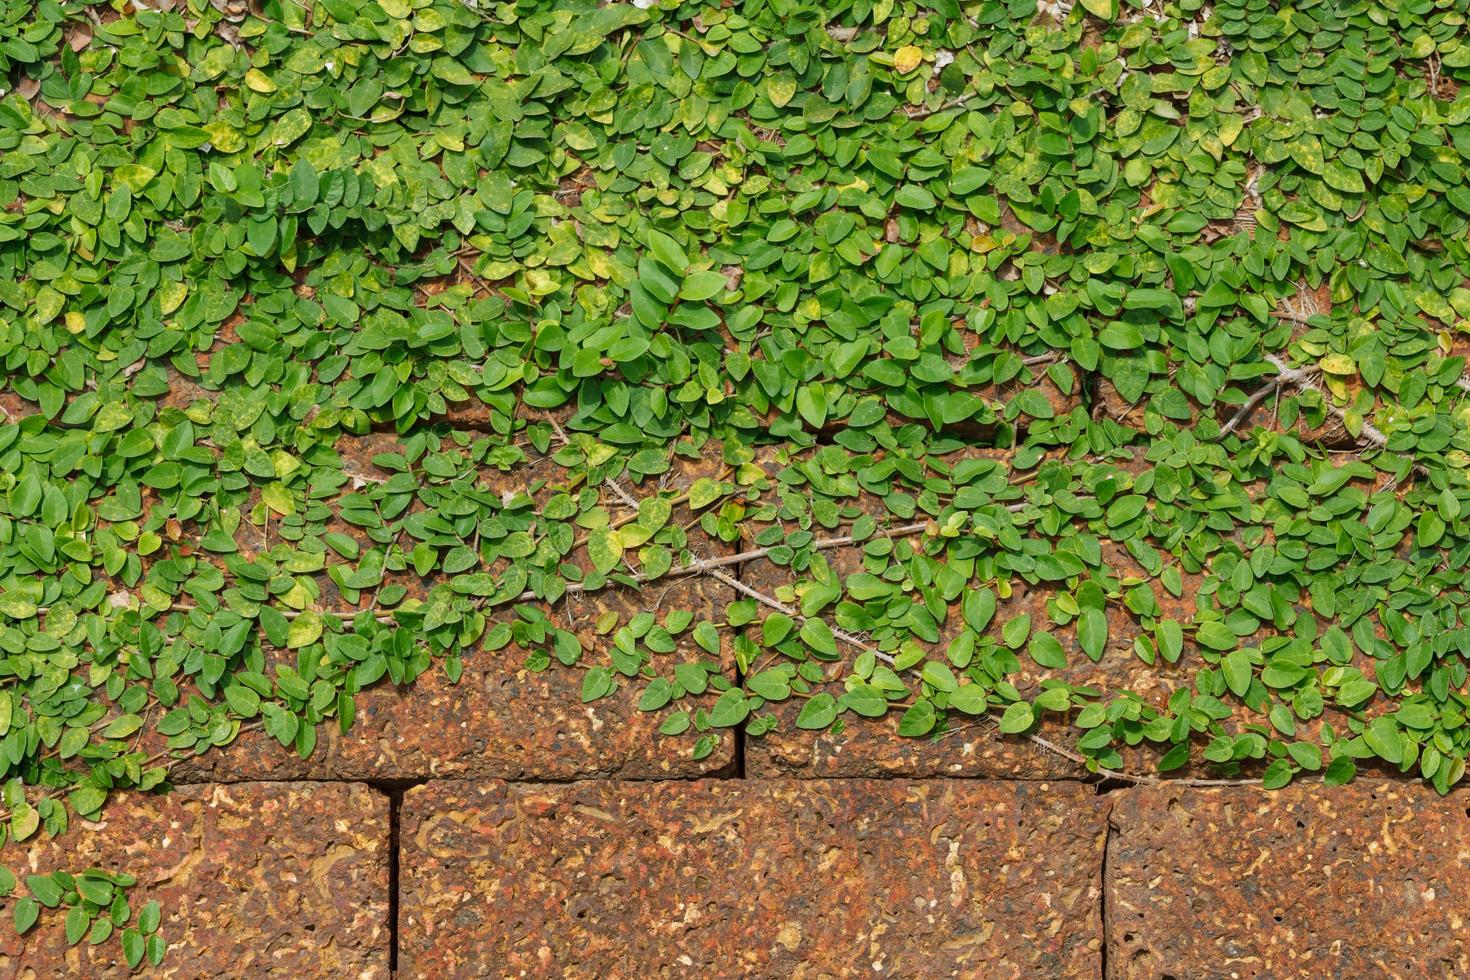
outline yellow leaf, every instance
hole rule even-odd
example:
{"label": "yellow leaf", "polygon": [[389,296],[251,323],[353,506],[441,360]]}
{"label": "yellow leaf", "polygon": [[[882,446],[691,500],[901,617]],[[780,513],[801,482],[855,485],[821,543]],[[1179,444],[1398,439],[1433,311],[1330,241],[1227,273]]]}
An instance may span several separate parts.
{"label": "yellow leaf", "polygon": [[1232,146],[1243,130],[1244,122],[1242,117],[1238,115],[1225,115],[1221,121],[1218,135],[1221,143],[1225,146]]}
{"label": "yellow leaf", "polygon": [[894,68],[901,74],[907,74],[917,68],[923,59],[923,52],[916,46],[908,45],[899,49],[894,56]]}
{"label": "yellow leaf", "polygon": [[272,455],[271,459],[274,472],[278,478],[285,478],[300,468],[302,464],[295,456],[283,450],[276,450]]}
{"label": "yellow leaf", "polygon": [[789,76],[777,76],[767,81],[767,95],[774,106],[778,108],[786,106],[794,96],[797,88],[796,80]]}
{"label": "yellow leaf", "polygon": [[245,147],[245,139],[241,133],[225,122],[217,120],[206,124],[203,128],[210,134],[210,145],[217,151],[227,154],[238,152]]}
{"label": "yellow leaf", "polygon": [[1330,374],[1346,376],[1353,375],[1356,371],[1355,362],[1349,356],[1342,354],[1331,354],[1324,358],[1321,363],[1322,369]]}
{"label": "yellow leaf", "polygon": [[180,281],[168,280],[159,287],[158,294],[160,305],[160,310],[163,315],[168,315],[178,308],[187,296],[188,288],[186,284]]}
{"label": "yellow leaf", "polygon": [[289,490],[282,484],[277,482],[269,484],[262,489],[261,496],[263,502],[272,510],[284,516],[289,516],[295,513],[294,501]]}
{"label": "yellow leaf", "polygon": [[246,72],[245,83],[249,89],[258,93],[267,94],[276,91],[277,87],[271,79],[258,69],[253,68]]}
{"label": "yellow leaf", "polygon": [[38,323],[44,325],[56,317],[61,311],[65,301],[61,293],[49,286],[45,286],[38,290],[35,300],[34,307],[35,315]]}
{"label": "yellow leaf", "polygon": [[322,622],[320,617],[317,613],[308,611],[300,614],[290,625],[288,629],[288,647],[292,649],[298,649],[316,641],[322,634]]}
{"label": "yellow leaf", "polygon": [[1118,5],[1117,0],[1082,0],[1083,7],[1095,17],[1110,22],[1116,19],[1118,15]]}

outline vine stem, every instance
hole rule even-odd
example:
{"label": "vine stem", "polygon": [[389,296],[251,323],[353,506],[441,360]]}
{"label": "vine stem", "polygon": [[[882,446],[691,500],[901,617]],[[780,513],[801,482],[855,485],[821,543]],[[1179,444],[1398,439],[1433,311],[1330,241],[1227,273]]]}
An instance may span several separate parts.
{"label": "vine stem", "polygon": [[[1169,778],[1139,773],[1134,773],[1104,768],[1091,769],[1086,758],[1034,733],[1023,733],[1026,739],[1045,750],[1079,765],[1102,777],[1139,784],[1158,785],[1177,785],[1195,787],[1259,785],[1260,779],[1208,779],[1187,777]],[[987,714],[987,718],[998,721],[995,715]]]}
{"label": "vine stem", "polygon": [[1213,441],[1218,441],[1235,431],[1240,424],[1257,406],[1279,388],[1282,382],[1282,377],[1279,373],[1274,379],[1251,395],[1241,407],[1223,427]]}
{"label": "vine stem", "polygon": [[[1268,385],[1254,393],[1221,430],[1216,439],[1220,439],[1233,432],[1257,405],[1283,384],[1289,384],[1301,390],[1310,390],[1321,396],[1327,412],[1347,429],[1347,419],[1345,413],[1335,405],[1314,381],[1312,370],[1290,367],[1276,355],[1267,355],[1265,360],[1277,369],[1277,374]],[[1387,446],[1388,437],[1368,420],[1362,422],[1361,436],[1375,448],[1384,450]]]}
{"label": "vine stem", "polygon": [[[779,612],[803,623],[808,622],[808,617],[796,610],[761,592],[718,569],[714,569],[710,573],[713,577],[736,590]],[[834,637],[858,649],[871,654],[890,665],[895,662],[892,656],[873,647],[844,630],[829,627]]]}
{"label": "vine stem", "polygon": [[981,94],[977,92],[972,92],[944,103],[932,109],[921,109],[906,114],[909,121],[919,121],[944,112],[963,107]]}
{"label": "vine stem", "polygon": [[[773,545],[715,558],[700,559],[687,565],[671,569],[659,577],[658,581],[703,574],[710,574],[719,569],[768,557],[779,545]],[[371,609],[349,609],[345,610],[278,610],[284,618],[291,620],[307,613],[349,619]],[[930,526],[929,522],[921,522],[883,530],[876,535],[893,539],[908,537],[925,532]],[[868,539],[847,535],[813,541],[808,547],[812,550],[827,550],[859,543]],[[159,612],[191,612],[200,608],[196,603],[175,602]],[[373,612],[375,621],[386,623],[396,622],[396,613],[391,611]],[[582,582],[567,583],[563,595],[591,591]],[[625,577],[638,585],[654,580],[646,577],[641,573],[635,572]],[[540,598],[533,590],[526,590],[517,597],[516,601],[534,601]],[[1013,512],[1024,510],[1030,504],[1021,502],[1006,505],[1006,510]],[[36,615],[46,615],[51,607],[42,606],[36,609]]]}
{"label": "vine stem", "polygon": [[[1151,775],[1103,768],[1091,769],[1086,758],[1034,733],[1022,733],[1026,739],[1044,750],[1083,767],[1101,777],[1140,784],[1161,785],[1178,785],[1198,787],[1245,785],[1257,785],[1260,780],[1244,779],[1204,779],[1185,777],[1169,779]],[[713,569],[710,574],[732,588],[785,615],[805,623],[808,617],[718,569]],[[844,630],[829,627],[835,638],[890,665],[895,663],[894,657],[873,647]],[[986,717],[994,722],[999,720],[995,714],[987,713]]]}
{"label": "vine stem", "polygon": [[[1323,401],[1329,412],[1346,428],[1347,422],[1345,414],[1333,404],[1330,400],[1312,380],[1311,372],[1290,368],[1280,359],[1274,355],[1267,355],[1266,360],[1278,369],[1278,376],[1283,382],[1295,385],[1300,389],[1313,391],[1323,396]],[[1384,433],[1365,419],[1362,426],[1362,435],[1377,448],[1381,449],[1387,446],[1388,438]]]}
{"label": "vine stem", "polygon": [[[1222,439],[1233,432],[1260,403],[1283,384],[1289,384],[1299,389],[1313,391],[1322,396],[1327,411],[1347,429],[1347,417],[1317,385],[1310,370],[1290,367],[1276,355],[1266,355],[1265,360],[1277,369],[1277,374],[1268,384],[1254,393],[1221,429],[1214,441]],[[1365,419],[1361,430],[1362,436],[1376,448],[1383,449],[1387,446],[1388,436]],[[1305,322],[1293,316],[1281,316],[1294,322]],[[1462,384],[1463,389],[1470,390],[1470,384]]]}

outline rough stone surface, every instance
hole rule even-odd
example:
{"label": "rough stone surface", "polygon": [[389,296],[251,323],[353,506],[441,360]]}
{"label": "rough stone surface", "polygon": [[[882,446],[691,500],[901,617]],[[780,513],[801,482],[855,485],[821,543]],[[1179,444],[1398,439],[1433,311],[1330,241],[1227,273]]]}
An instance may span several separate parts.
{"label": "rough stone surface", "polygon": [[[387,797],[363,785],[310,783],[183,787],[166,796],[131,794],[110,799],[99,824],[76,823],[60,838],[41,837],[7,847],[6,865],[23,881],[26,874],[96,867],[133,874],[139,882],[127,895],[135,916],[151,898],[160,901],[163,917],[160,931],[170,946],[161,968],[148,975],[172,977],[249,976],[387,978],[389,974],[389,821]],[[43,910],[38,925],[23,937],[14,935],[7,908],[5,927],[0,930],[0,975],[14,977],[129,977],[117,934],[100,945],[67,946],[64,935],[65,910]]]}
{"label": "rough stone surface", "polygon": [[[637,710],[636,688],[623,679],[616,694],[585,705],[579,699],[584,672],[555,662],[541,673],[525,668],[526,653],[512,644],[497,652],[480,650],[466,656],[460,683],[451,685],[437,663],[408,688],[382,683],[357,695],[358,713],[353,729],[344,737],[334,723],[322,726],[312,759],[303,760],[260,731],[245,732],[232,746],[176,763],[172,779],[185,783],[258,779],[419,779],[435,777],[562,779],[597,776],[641,779],[703,775],[732,766],[735,736],[727,731],[706,759],[692,759],[693,733],[671,739],[656,732],[665,717],[686,702],[653,713]],[[660,618],[673,609],[690,610],[699,619],[721,622],[732,593],[728,587],[704,578],[684,578],[644,594],[617,588],[587,595],[574,604],[558,604],[553,620],[581,636],[585,663],[608,663],[609,636],[599,636],[592,627],[600,614],[613,610],[622,624],[643,608],[655,610]],[[654,655],[664,677],[677,662],[710,659],[685,631],[673,653]],[[726,675],[734,679],[732,637],[722,630]],[[717,696],[711,691],[688,702],[708,708]]]}
{"label": "rough stone surface", "polygon": [[1470,879],[1464,870],[1470,844],[1464,792],[1442,799],[1427,786],[1362,779],[1341,788],[1308,783],[1269,793],[1249,786],[1225,789],[1141,788],[1112,795],[1114,832],[1107,851],[1107,923],[1110,977],[1461,977],[1470,972]]}
{"label": "rough stone surface", "polygon": [[401,977],[497,975],[595,977],[619,975],[741,977],[919,976],[1096,977],[1101,972],[1100,897],[1105,801],[1081,784],[769,780],[666,783],[590,782],[556,786],[431,783],[406,793],[402,821],[399,973]]}

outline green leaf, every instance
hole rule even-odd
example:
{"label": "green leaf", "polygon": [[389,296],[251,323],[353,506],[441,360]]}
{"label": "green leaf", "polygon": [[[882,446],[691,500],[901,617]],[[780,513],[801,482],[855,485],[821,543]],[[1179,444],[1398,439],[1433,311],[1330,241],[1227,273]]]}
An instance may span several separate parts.
{"label": "green leaf", "polygon": [[35,900],[28,897],[23,897],[16,900],[13,910],[13,918],[15,930],[18,935],[25,933],[33,927],[39,916],[40,907]]}
{"label": "green leaf", "polygon": [[1380,717],[1373,720],[1363,731],[1363,738],[1370,749],[1381,758],[1393,764],[1401,763],[1403,756],[1403,749],[1401,736],[1397,726],[1393,719],[1386,717]]}
{"label": "green leaf", "polygon": [[310,610],[300,613],[290,624],[287,635],[287,646],[291,649],[299,649],[315,642],[321,637],[323,630],[323,624],[319,614]]}
{"label": "green leaf", "polygon": [[160,903],[156,900],[151,900],[144,905],[139,915],[138,928],[143,935],[151,935],[157,931],[161,923],[162,913]]}
{"label": "green leaf", "polygon": [[1034,721],[1034,713],[1031,705],[1025,702],[1014,702],[1007,707],[999,722],[1000,731],[1007,734],[1018,734],[1024,732],[1030,728]]}
{"label": "green leaf", "polygon": [[588,669],[584,675],[581,692],[581,699],[583,703],[590,703],[612,694],[616,688],[616,682],[614,676],[608,668],[601,666],[595,666]]}
{"label": "green leaf", "polygon": [[141,964],[146,950],[144,938],[136,929],[125,929],[121,937],[121,943],[125,958],[130,969],[135,969]]}
{"label": "green leaf", "polygon": [[868,684],[861,683],[855,685],[841,696],[840,702],[843,707],[865,717],[880,717],[886,713],[888,704],[887,699],[881,690]]}
{"label": "green leaf", "polygon": [[742,690],[733,688],[723,693],[712,708],[709,715],[709,723],[716,727],[734,727],[745,720],[749,712],[749,702]]}
{"label": "green leaf", "polygon": [[937,691],[945,693],[954,692],[958,686],[956,679],[949,666],[941,662],[931,660],[925,662],[921,673],[923,680]]}
{"label": "green leaf", "polygon": [[1013,649],[1018,649],[1030,633],[1031,625],[1031,618],[1029,614],[1023,613],[1008,620],[1002,629],[1002,639],[1005,645]]}
{"label": "green leaf", "polygon": [[1186,741],[1174,746],[1159,759],[1157,766],[1158,771],[1165,772],[1178,769],[1188,764],[1190,756],[1189,745]]}
{"label": "green leaf", "polygon": [[226,700],[230,706],[240,717],[248,719],[256,717],[260,708],[260,697],[258,693],[245,685],[235,684],[226,688],[224,692]]}
{"label": "green leaf", "polygon": [[1345,757],[1339,757],[1331,760],[1326,769],[1323,778],[1324,784],[1330,787],[1344,785],[1352,781],[1356,775],[1356,766],[1352,759]]}
{"label": "green leaf", "polygon": [[762,643],[766,646],[774,646],[780,643],[789,635],[794,626],[794,619],[782,613],[773,613],[762,622]]}
{"label": "green leaf", "polygon": [[790,696],[791,689],[786,671],[776,668],[771,668],[755,674],[746,680],[746,687],[753,693],[767,700],[774,701],[781,701]]}
{"label": "green leaf", "polygon": [[648,247],[658,261],[671,271],[682,276],[689,266],[689,260],[684,251],[674,239],[662,232],[652,230],[648,232]]}
{"label": "green leaf", "polygon": [[918,185],[908,184],[901,186],[895,196],[895,202],[900,206],[908,209],[931,210],[936,206],[937,202],[933,195],[926,189]]}
{"label": "green leaf", "polygon": [[796,719],[796,725],[799,729],[810,730],[826,729],[836,718],[839,709],[837,702],[831,695],[824,692],[815,695],[806,701]]}
{"label": "green leaf", "polygon": [[65,934],[68,945],[75,945],[84,937],[90,928],[92,920],[84,908],[79,905],[73,907],[68,913],[65,920]]}
{"label": "green leaf", "polygon": [[654,678],[645,689],[638,703],[639,711],[652,711],[657,710],[667,705],[674,695],[674,689],[672,684],[662,678]]}
{"label": "green leaf", "polygon": [[1039,666],[1051,669],[1064,669],[1067,665],[1067,657],[1064,649],[1059,641],[1051,633],[1037,633],[1032,636],[1028,649],[1028,653]]}
{"label": "green leaf", "polygon": [[1108,627],[1106,615],[1103,610],[1093,607],[1086,607],[1080,610],[1077,631],[1079,643],[1084,653],[1095,663],[1100,660],[1106,648],[1108,633]]}
{"label": "green leaf", "polygon": [[135,714],[127,714],[114,719],[101,733],[103,738],[119,739],[128,737],[142,727],[143,719]]}
{"label": "green leaf", "polygon": [[1249,688],[1253,673],[1252,667],[1248,654],[1242,650],[1238,650],[1223,657],[1221,661],[1222,670],[1227,686],[1238,697],[1244,697]]}
{"label": "green leaf", "polygon": [[816,653],[836,658],[837,654],[836,640],[830,628],[823,620],[816,618],[807,618],[803,624],[800,634],[801,639]]}
{"label": "green leaf", "polygon": [[910,737],[917,737],[927,734],[933,729],[937,719],[933,704],[926,700],[920,700],[908,708],[901,717],[898,731],[901,736]]}
{"label": "green leaf", "polygon": [[33,874],[26,877],[27,887],[32,897],[43,905],[49,908],[55,908],[60,904],[63,893],[63,889],[51,875],[39,875]]}
{"label": "green leaf", "polygon": [[982,715],[986,710],[988,705],[984,690],[980,685],[971,683],[959,686],[949,697],[949,706],[970,715]]}
{"label": "green leaf", "polygon": [[693,302],[703,301],[713,298],[726,290],[726,276],[718,271],[702,271],[692,273],[686,278],[679,292],[680,299]]}
{"label": "green leaf", "polygon": [[1199,625],[1196,634],[1196,639],[1202,645],[1210,649],[1218,651],[1229,651],[1235,649],[1238,644],[1235,634],[1220,621],[1207,621]]}

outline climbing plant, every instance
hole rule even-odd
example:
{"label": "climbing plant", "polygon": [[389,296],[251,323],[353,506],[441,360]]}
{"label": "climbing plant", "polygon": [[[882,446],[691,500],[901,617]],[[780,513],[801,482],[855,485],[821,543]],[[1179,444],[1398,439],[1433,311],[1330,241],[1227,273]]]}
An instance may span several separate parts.
{"label": "climbing plant", "polygon": [[[98,813],[114,789],[163,787],[172,760],[226,746],[249,729],[309,757],[323,723],[351,729],[359,692],[512,647],[533,670],[581,670],[581,699],[629,698],[660,717],[668,751],[707,755],[732,732],[845,730],[931,738],[980,722],[1114,777],[1348,781],[1361,765],[1417,775],[1446,793],[1466,768],[1469,351],[1470,39],[1463,2],[1113,0],[952,2],[333,0],[10,1],[0,13],[0,771],[13,841]],[[574,630],[560,614],[578,595],[660,586],[691,575],[717,579],[731,600],[714,614],[660,606]],[[55,886],[103,934],[101,892],[122,880],[82,876]],[[123,934],[132,963],[163,948],[147,928]],[[685,633],[702,655],[675,655]]]}

